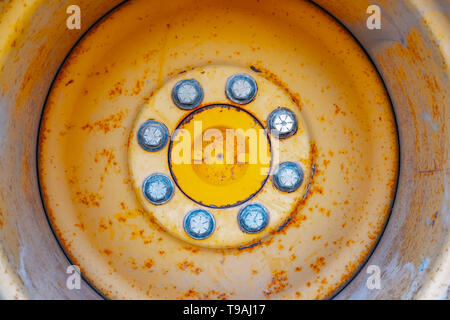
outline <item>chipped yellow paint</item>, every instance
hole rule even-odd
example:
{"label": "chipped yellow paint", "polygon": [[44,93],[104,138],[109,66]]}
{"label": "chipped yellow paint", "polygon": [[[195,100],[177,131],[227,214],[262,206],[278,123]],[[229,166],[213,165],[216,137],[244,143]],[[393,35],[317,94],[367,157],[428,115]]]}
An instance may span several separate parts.
{"label": "chipped yellow paint", "polygon": [[[292,0],[207,1],[203,0],[149,1],[138,0],[129,2],[106,18],[79,43],[60,72],[48,100],[42,124],[39,159],[41,184],[46,208],[56,232],[72,260],[81,267],[87,279],[109,298],[325,298],[345,282],[361,264],[374,245],[387,217],[393,198],[397,174],[397,145],[395,124],[389,100],[375,69],[353,38],[334,20],[309,2]],[[246,250],[205,248],[186,243],[163,230],[151,217],[136,194],[128,162],[128,149],[136,117],[155,92],[181,71],[207,66],[223,64],[262,71],[261,76],[286,89],[297,103],[309,132],[312,159],[317,168],[308,197],[292,209],[293,219],[283,230],[270,236],[258,246]]]}

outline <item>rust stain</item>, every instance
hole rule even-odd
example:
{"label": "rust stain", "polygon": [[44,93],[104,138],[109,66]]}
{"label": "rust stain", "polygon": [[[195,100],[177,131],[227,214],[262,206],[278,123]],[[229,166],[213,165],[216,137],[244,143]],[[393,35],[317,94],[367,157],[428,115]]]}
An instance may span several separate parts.
{"label": "rust stain", "polygon": [[271,282],[270,282],[265,290],[263,290],[263,294],[267,297],[277,294],[283,291],[289,287],[290,287],[290,285],[288,281],[288,276],[286,271],[275,271],[272,273],[272,277]]}
{"label": "rust stain", "polygon": [[221,293],[214,290],[212,290],[202,295],[202,299],[205,300],[226,300],[230,299],[230,294],[225,293]]}
{"label": "rust stain", "polygon": [[312,271],[316,273],[320,273],[322,266],[323,268],[326,264],[326,261],[324,257],[318,257],[315,262],[315,263],[310,264],[310,267]]}
{"label": "rust stain", "polygon": [[201,250],[197,247],[189,246],[183,246],[181,249],[188,251],[192,253],[196,254]]}
{"label": "rust stain", "polygon": [[142,267],[143,270],[148,270],[146,271],[152,272],[152,270],[151,270],[154,264],[154,261],[150,258],[148,259],[144,262],[144,263]]}
{"label": "rust stain", "polygon": [[99,163],[103,158],[105,163],[104,170],[105,174],[109,173],[109,169],[113,167],[115,167],[115,169],[116,173],[120,173],[120,167],[118,166],[118,162],[115,155],[113,147],[108,149],[104,148],[103,150],[96,152],[94,159],[94,163]]}
{"label": "rust stain", "polygon": [[200,268],[195,266],[195,264],[191,261],[185,260],[185,261],[178,263],[177,266],[181,271],[185,271],[187,270],[194,274],[199,275],[203,270]]}
{"label": "rust stain", "polygon": [[121,80],[121,81],[115,83],[112,89],[108,92],[110,100],[118,96],[122,95],[123,91],[123,88],[125,80]]}
{"label": "rust stain", "polygon": [[[293,102],[297,105],[300,111],[302,110],[303,106],[302,100],[300,95],[298,93],[294,93],[290,91],[289,86],[285,83],[275,74],[261,65],[259,65],[255,64],[248,67],[253,70],[258,70],[257,72],[265,78],[269,80],[277,85],[284,90],[291,97]],[[299,127],[298,129],[300,133],[302,129],[302,128]]]}
{"label": "rust stain", "polygon": [[122,127],[122,123],[128,113],[128,110],[122,110],[117,113],[111,115],[106,118],[99,120],[95,121],[92,123],[87,123],[81,127],[83,128],[81,129],[88,131],[89,133],[95,131],[100,131],[106,134],[112,130],[121,128]]}
{"label": "rust stain", "polygon": [[86,207],[88,208],[95,207],[100,207],[101,200],[105,197],[101,195],[100,194],[95,192],[91,192],[87,190],[82,190],[84,191],[79,191],[75,192],[75,201],[76,201],[82,204]]}
{"label": "rust stain", "polygon": [[179,299],[183,300],[186,299],[190,300],[194,299],[201,300],[228,300],[232,294],[221,292],[223,293],[213,290],[211,290],[206,293],[201,293],[197,291],[193,288],[191,288],[182,295]]}
{"label": "rust stain", "polygon": [[199,292],[198,292],[193,289],[190,289],[184,293],[180,299],[200,299],[201,296]]}

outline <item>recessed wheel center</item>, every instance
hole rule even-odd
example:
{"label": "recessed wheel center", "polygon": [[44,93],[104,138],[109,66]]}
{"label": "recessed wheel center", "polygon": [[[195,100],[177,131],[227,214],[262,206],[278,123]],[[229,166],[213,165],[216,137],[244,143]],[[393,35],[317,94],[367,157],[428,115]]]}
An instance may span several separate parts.
{"label": "recessed wheel center", "polygon": [[223,208],[236,206],[249,200],[261,190],[267,181],[271,164],[270,141],[266,131],[261,122],[246,110],[230,105],[211,105],[195,110],[183,119],[172,135],[172,141],[169,147],[169,164],[172,175],[180,190],[188,197],[197,203],[208,207]]}
{"label": "recessed wheel center", "polygon": [[257,242],[279,230],[293,215],[306,192],[312,173],[311,148],[307,130],[298,105],[287,90],[249,69],[221,65],[195,69],[178,75],[159,88],[142,108],[137,118],[130,137],[128,159],[136,193],[149,216],[165,230],[184,241],[203,247],[222,248],[244,247]]}

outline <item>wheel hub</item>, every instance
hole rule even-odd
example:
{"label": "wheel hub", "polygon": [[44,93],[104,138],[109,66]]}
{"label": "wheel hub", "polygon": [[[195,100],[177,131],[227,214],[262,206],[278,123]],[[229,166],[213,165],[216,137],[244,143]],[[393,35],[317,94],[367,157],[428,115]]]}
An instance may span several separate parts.
{"label": "wheel hub", "polygon": [[172,142],[169,148],[169,164],[172,176],[183,193],[195,202],[208,207],[219,208],[234,207],[251,199],[264,185],[268,177],[271,163],[270,141],[262,124],[254,117],[243,109],[229,105],[211,105],[198,109],[187,116],[179,125],[172,136]]}
{"label": "wheel hub", "polygon": [[[257,242],[280,229],[292,215],[295,208],[304,196],[312,172],[309,137],[299,107],[286,90],[255,72],[236,67],[218,65],[195,69],[181,74],[164,84],[142,108],[131,134],[128,156],[136,193],[146,211],[161,227],[182,240],[200,246],[216,248],[243,247]],[[167,128],[170,141],[153,149],[142,143],[141,132],[149,123],[157,128]],[[149,180],[156,176],[167,182],[162,190],[147,187]],[[164,139],[164,129],[154,130],[159,142]],[[285,163],[293,163],[285,170],[272,171]],[[152,191],[164,200],[154,201],[148,191]],[[172,195],[170,186],[167,179],[175,186]],[[281,176],[269,179],[272,174]]]}

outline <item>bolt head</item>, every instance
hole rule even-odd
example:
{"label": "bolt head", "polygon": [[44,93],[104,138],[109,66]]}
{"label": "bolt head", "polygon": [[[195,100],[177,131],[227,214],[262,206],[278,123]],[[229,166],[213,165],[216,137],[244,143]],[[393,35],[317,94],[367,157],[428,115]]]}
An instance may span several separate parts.
{"label": "bolt head", "polygon": [[197,209],[192,211],[191,211],[185,216],[183,225],[186,233],[193,239],[200,240],[208,238],[213,232],[215,228],[215,222],[214,218],[211,213],[206,210],[202,209]]}
{"label": "bolt head", "polygon": [[172,198],[174,191],[174,186],[171,180],[164,174],[157,173],[151,175],[147,178],[145,180],[142,187],[143,194],[148,201],[155,205],[159,205],[163,204],[167,202]]}
{"label": "bolt head", "polygon": [[236,74],[229,78],[226,85],[226,94],[229,99],[233,102],[241,105],[250,103],[255,97],[257,93],[258,89],[256,81],[250,76],[246,74]]}
{"label": "bolt head", "polygon": [[203,100],[204,96],[203,90],[198,81],[194,79],[183,80],[178,82],[174,87],[172,91],[172,98],[175,104],[180,108],[184,110],[190,110],[195,108],[199,106]]}
{"label": "bolt head", "polygon": [[272,134],[281,139],[287,138],[291,136],[297,132],[298,128],[298,120],[294,112],[286,108],[278,108],[273,111],[269,116],[267,121],[269,130]]}
{"label": "bolt head", "polygon": [[138,142],[141,147],[146,151],[155,152],[161,150],[167,143],[169,139],[169,132],[167,128],[163,123],[153,120],[148,120],[141,126],[138,132]]}
{"label": "bolt head", "polygon": [[259,204],[249,204],[240,209],[238,216],[238,222],[240,227],[242,231],[246,233],[253,234],[261,232],[267,226],[269,221],[269,217],[268,210],[263,206]]}
{"label": "bolt head", "polygon": [[275,169],[272,177],[273,183],[277,189],[281,191],[290,193],[296,191],[301,185],[303,183],[304,177],[303,171],[299,164],[292,162],[283,162]]}

